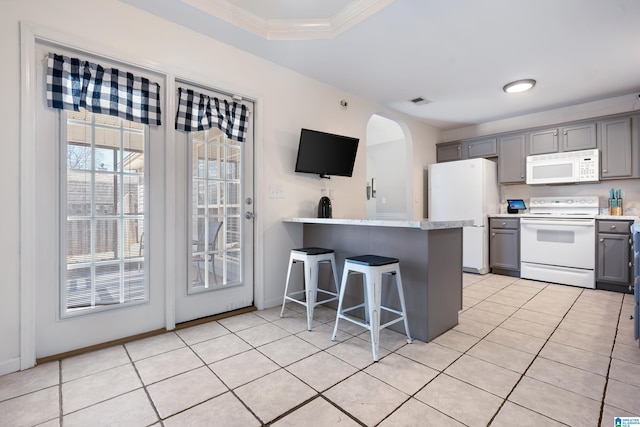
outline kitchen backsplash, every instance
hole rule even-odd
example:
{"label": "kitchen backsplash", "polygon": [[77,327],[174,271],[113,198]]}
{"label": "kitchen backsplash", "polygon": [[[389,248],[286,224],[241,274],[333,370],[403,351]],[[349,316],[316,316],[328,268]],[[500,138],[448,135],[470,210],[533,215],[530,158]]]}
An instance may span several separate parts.
{"label": "kitchen backsplash", "polygon": [[530,197],[567,196],[578,196],[582,195],[587,196],[595,195],[599,196],[600,208],[600,214],[608,214],[608,200],[611,187],[616,190],[620,189],[624,201],[623,208],[623,215],[640,217],[640,180],[635,179],[633,180],[613,180],[592,184],[550,185],[504,185],[500,186],[500,213],[507,213],[506,199],[523,199],[528,207]]}

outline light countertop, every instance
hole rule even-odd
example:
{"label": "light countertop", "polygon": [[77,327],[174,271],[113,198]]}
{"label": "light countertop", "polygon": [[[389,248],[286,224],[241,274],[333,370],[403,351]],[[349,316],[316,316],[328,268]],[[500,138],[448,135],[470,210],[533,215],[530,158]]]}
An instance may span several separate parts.
{"label": "light countertop", "polygon": [[285,218],[281,221],[292,223],[318,224],[351,225],[386,227],[411,228],[425,230],[445,229],[454,228],[459,228],[467,226],[473,226],[473,220],[441,221],[417,220],[379,220],[363,219],[329,218],[308,218],[292,217],[290,218]]}

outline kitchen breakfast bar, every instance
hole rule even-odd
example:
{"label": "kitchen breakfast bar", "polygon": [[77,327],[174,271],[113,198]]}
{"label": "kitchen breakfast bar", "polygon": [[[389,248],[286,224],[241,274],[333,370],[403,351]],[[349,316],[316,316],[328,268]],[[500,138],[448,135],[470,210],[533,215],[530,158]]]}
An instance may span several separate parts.
{"label": "kitchen breakfast bar", "polygon": [[[286,218],[282,221],[289,227],[303,227],[303,246],[329,248],[334,250],[340,279],[346,257],[370,254],[398,258],[399,260],[411,337],[428,342],[458,324],[458,312],[462,307],[462,227],[472,225],[472,220],[452,221],[371,220],[316,218]],[[394,290],[389,292],[392,287],[385,283],[382,297],[384,305],[399,306]],[[319,287],[324,288],[328,287],[330,274],[328,269],[320,272]],[[356,294],[350,293],[344,297],[353,301],[362,300],[362,293]],[[389,328],[404,333],[402,324],[398,323]],[[362,280],[355,277],[348,280]]]}

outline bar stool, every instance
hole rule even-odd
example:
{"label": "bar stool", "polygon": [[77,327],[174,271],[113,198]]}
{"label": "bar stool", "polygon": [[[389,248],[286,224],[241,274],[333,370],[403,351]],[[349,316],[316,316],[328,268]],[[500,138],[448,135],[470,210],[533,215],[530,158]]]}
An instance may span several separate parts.
{"label": "bar stool", "polygon": [[[286,300],[300,304],[306,307],[308,330],[312,329],[313,312],[315,307],[338,299],[338,281],[334,250],[314,247],[295,249],[291,250],[286,282],[284,295],[280,317],[283,317]],[[318,281],[319,263],[330,263],[333,274],[334,284],[336,292],[334,292],[318,288]],[[305,289],[300,291],[288,292],[292,267],[297,262],[304,262],[304,279]],[[330,297],[317,302],[317,293],[322,293]],[[293,297],[301,294],[305,295],[305,299],[300,299]]]}
{"label": "bar stool", "polygon": [[[408,344],[412,341],[410,335],[398,259],[374,255],[363,255],[354,257],[347,257],[345,261],[340,292],[338,308],[332,339],[335,342],[339,320],[343,319],[364,327],[370,331],[373,357],[374,362],[379,360],[379,338],[380,330],[403,320]],[[344,297],[349,274],[352,273],[363,274],[364,296],[364,303],[343,309]],[[395,278],[396,286],[401,308],[401,311],[382,306],[381,299],[383,274],[392,274]],[[344,313],[363,307],[365,311],[365,322],[348,315]],[[381,325],[380,315],[382,310],[401,316]]]}

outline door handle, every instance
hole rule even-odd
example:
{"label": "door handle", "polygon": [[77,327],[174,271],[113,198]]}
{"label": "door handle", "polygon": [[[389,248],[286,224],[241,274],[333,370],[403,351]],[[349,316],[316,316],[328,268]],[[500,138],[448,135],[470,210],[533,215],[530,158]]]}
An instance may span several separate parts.
{"label": "door handle", "polygon": [[253,212],[247,211],[245,214],[245,219],[250,220],[255,218],[255,214]]}

